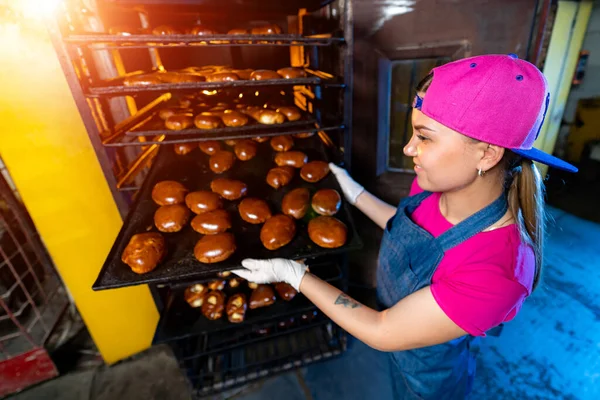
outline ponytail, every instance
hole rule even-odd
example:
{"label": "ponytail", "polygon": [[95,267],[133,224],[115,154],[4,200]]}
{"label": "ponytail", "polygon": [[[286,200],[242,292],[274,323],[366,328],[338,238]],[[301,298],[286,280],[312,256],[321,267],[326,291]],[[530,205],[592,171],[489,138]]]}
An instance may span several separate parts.
{"label": "ponytail", "polygon": [[523,241],[532,247],[535,255],[535,270],[533,284],[533,290],[538,286],[542,271],[542,260],[545,225],[544,192],[544,187],[540,172],[531,160],[524,159],[514,153],[507,150],[505,154],[506,174],[505,182],[509,207],[516,221]]}

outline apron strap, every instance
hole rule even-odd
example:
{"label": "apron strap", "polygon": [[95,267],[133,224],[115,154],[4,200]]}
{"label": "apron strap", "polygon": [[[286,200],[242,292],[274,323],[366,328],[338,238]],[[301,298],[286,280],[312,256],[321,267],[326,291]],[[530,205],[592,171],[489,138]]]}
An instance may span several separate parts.
{"label": "apron strap", "polygon": [[492,203],[448,230],[437,238],[444,252],[452,248],[474,236],[500,219],[506,212],[508,208],[508,204],[505,194],[503,194]]}
{"label": "apron strap", "polygon": [[405,207],[409,215],[421,204],[421,202],[432,194],[432,192],[425,191],[409,197],[404,198],[400,203],[398,209]]}

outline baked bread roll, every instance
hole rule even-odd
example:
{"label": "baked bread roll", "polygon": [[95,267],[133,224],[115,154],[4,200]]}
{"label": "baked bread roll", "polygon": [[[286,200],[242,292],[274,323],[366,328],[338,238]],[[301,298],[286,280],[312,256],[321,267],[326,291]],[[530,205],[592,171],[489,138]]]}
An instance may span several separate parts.
{"label": "baked bread roll", "polygon": [[259,143],[263,143],[269,140],[269,137],[255,137],[251,139]]}
{"label": "baked bread roll", "polygon": [[267,109],[262,109],[253,115],[258,122],[262,124],[270,125],[281,124],[285,122],[285,115],[276,111]]}
{"label": "baked bread roll", "polygon": [[221,279],[217,279],[210,281],[208,284],[208,289],[212,291],[221,291],[225,288],[226,284],[226,281]]}
{"label": "baked bread roll", "polygon": [[201,307],[202,313],[207,319],[212,320],[216,320],[221,318],[225,307],[225,294],[221,291],[211,291],[207,293],[206,292],[203,303]]}
{"label": "baked bread roll", "polygon": [[277,112],[283,114],[290,121],[296,121],[301,119],[302,115],[301,110],[296,107],[288,106],[284,106],[276,109]]}
{"label": "baked bread roll", "polygon": [[238,206],[238,210],[242,219],[247,222],[253,224],[259,224],[263,223],[267,220],[272,216],[269,206],[265,200],[254,198],[246,198],[240,202]]}
{"label": "baked bread roll", "polygon": [[217,178],[211,182],[211,190],[227,200],[236,200],[246,195],[247,191],[247,187],[246,184],[238,180],[235,180],[223,178]]}
{"label": "baked bread roll", "polygon": [[212,35],[219,34],[216,31],[201,25],[196,25],[189,29],[188,34],[200,36]]}
{"label": "baked bread roll", "polygon": [[346,243],[347,237],[347,228],[345,224],[336,218],[328,216],[320,216],[311,220],[308,225],[308,231],[310,239],[316,244],[325,248],[337,248],[342,246]]}
{"label": "baked bread roll", "polygon": [[301,168],[308,162],[308,158],[306,154],[302,152],[298,151],[285,151],[283,152],[278,152],[275,157],[275,163],[279,166],[290,166],[296,168]]}
{"label": "baked bread roll", "polygon": [[240,112],[231,110],[225,110],[221,117],[224,124],[229,127],[238,127],[245,126],[249,120],[248,116]]}
{"label": "baked bread roll", "polygon": [[202,114],[196,116],[193,121],[195,125],[198,129],[205,129],[203,130],[211,129],[215,129],[220,127],[222,122],[218,116],[210,115],[206,115]]}
{"label": "baked bread roll", "polygon": [[240,69],[242,70],[237,69],[232,71],[234,73],[241,79],[244,80],[251,80],[251,75],[254,70],[250,69]]}
{"label": "baked bread roll", "polygon": [[266,80],[277,79],[281,79],[281,78],[277,72],[271,70],[263,69],[252,71],[250,79],[253,80]]}
{"label": "baked bread roll", "polygon": [[196,144],[194,143],[178,143],[174,144],[174,152],[179,155],[185,155],[189,153],[194,149],[196,148]]}
{"label": "baked bread roll", "polygon": [[275,189],[285,186],[289,184],[293,178],[294,174],[294,168],[287,166],[277,167],[271,169],[267,174],[266,181],[269,185]]}
{"label": "baked bread roll", "polygon": [[158,74],[154,73],[148,74],[142,74],[125,77],[123,81],[123,85],[128,87],[135,86],[148,86],[163,83],[159,78]]}
{"label": "baked bread roll", "polygon": [[237,293],[232,296],[229,299],[226,306],[226,313],[230,322],[235,323],[239,323],[244,321],[245,315],[247,308],[247,303],[246,296],[242,293]]}
{"label": "baked bread roll", "polygon": [[158,207],[154,215],[154,222],[157,229],[162,232],[178,232],[185,226],[190,216],[190,211],[184,204],[175,204]]}
{"label": "baked bread roll", "polygon": [[250,309],[255,309],[271,305],[275,302],[276,298],[273,289],[270,285],[261,284],[255,289],[253,291],[250,298],[249,305]]}
{"label": "baked bread roll", "polygon": [[272,138],[270,143],[273,150],[280,152],[287,151],[288,151],[293,147],[294,143],[292,137],[288,135],[285,135],[281,136],[276,136]]}
{"label": "baked bread roll", "polygon": [[131,238],[128,244],[122,254],[121,260],[131,268],[134,273],[141,274],[152,271],[164,257],[166,253],[166,247],[164,239],[161,234],[154,232],[135,234]]}
{"label": "baked bread roll", "polygon": [[209,82],[223,82],[236,81],[240,79],[238,75],[233,72],[217,72],[206,76],[206,81]]}
{"label": "baked bread roll", "polygon": [[266,35],[281,34],[282,32],[281,28],[278,25],[274,24],[267,24],[269,25],[258,26],[260,27],[255,27],[251,29],[251,34],[256,35]]}
{"label": "baked bread roll", "polygon": [[172,72],[157,72],[156,74],[158,78],[161,82],[159,83],[166,83],[170,84],[183,83],[204,82],[206,80],[205,77],[197,74],[188,73],[171,71]]}
{"label": "baked bread roll", "polygon": [[209,166],[211,170],[215,173],[220,174],[230,169],[233,165],[235,161],[235,155],[229,151],[225,151],[221,150],[212,155],[209,160]]}
{"label": "baked bread roll", "polygon": [[192,110],[186,107],[180,106],[182,107],[167,107],[160,110],[158,114],[161,119],[165,120],[171,116],[175,115],[180,114],[188,115],[192,113]]}
{"label": "baked bread roll", "polygon": [[293,136],[300,139],[303,139],[311,137],[316,133],[314,132],[306,132],[302,133],[294,134]]}
{"label": "baked bread roll", "polygon": [[239,277],[234,277],[230,279],[228,283],[231,288],[236,288],[240,286],[244,280],[243,278]]}
{"label": "baked bread roll", "polygon": [[311,205],[314,211],[321,215],[328,216],[332,216],[336,214],[339,210],[341,206],[341,196],[336,190],[332,189],[321,189],[314,194]]}
{"label": "baked bread roll", "polygon": [[174,181],[161,181],[156,184],[153,188],[152,193],[152,198],[156,204],[163,206],[166,205],[183,203],[185,201],[185,197],[188,191],[181,183]]}
{"label": "baked bread roll", "polygon": [[292,217],[296,219],[302,219],[306,214],[309,208],[310,196],[310,191],[306,188],[296,188],[286,194],[283,199],[281,207],[284,214]]}
{"label": "baked bread roll", "polygon": [[240,111],[258,121],[260,113],[263,109],[263,108],[256,106],[248,106],[247,108],[240,110]]}
{"label": "baked bread roll", "polygon": [[327,162],[321,161],[312,161],[308,163],[301,169],[300,174],[303,179],[308,182],[314,183],[319,181],[325,177],[329,172],[329,167]]}
{"label": "baked bread roll", "polygon": [[249,31],[247,29],[237,28],[235,29],[233,29],[229,30],[227,34],[230,35],[245,35],[249,34]]}
{"label": "baked bread roll", "polygon": [[208,212],[197,215],[192,219],[191,224],[192,228],[197,232],[206,235],[213,235],[224,232],[231,228],[231,219],[228,212],[223,209],[219,209]]}
{"label": "baked bread roll", "polygon": [[214,154],[221,149],[221,146],[219,142],[214,140],[207,140],[209,141],[205,141],[199,142],[199,147],[203,153],[210,155]]}
{"label": "baked bread roll", "polygon": [[275,250],[284,246],[291,242],[295,236],[296,230],[295,222],[290,216],[279,214],[268,219],[261,229],[260,238],[265,248],[269,250]]}
{"label": "baked bread roll", "polygon": [[169,25],[162,25],[155,27],[151,32],[155,35],[169,35],[180,34],[180,31]]}
{"label": "baked bread roll", "polygon": [[255,157],[257,153],[258,149],[258,145],[254,141],[250,140],[243,140],[235,144],[234,151],[238,159],[243,161],[247,161]]}
{"label": "baked bread roll", "polygon": [[203,263],[215,263],[223,261],[230,257],[234,253],[236,248],[234,236],[228,232],[205,236],[197,242],[194,248],[194,254],[197,260]]}
{"label": "baked bread roll", "polygon": [[172,115],[165,120],[165,125],[167,129],[172,130],[181,130],[186,129],[193,125],[194,121],[193,114],[190,113],[186,114],[178,114]]}
{"label": "baked bread roll", "polygon": [[184,298],[187,303],[193,308],[197,308],[202,306],[205,294],[208,292],[207,287],[204,285],[199,283],[190,286],[185,289],[184,294]]}
{"label": "baked bread roll", "polygon": [[274,285],[275,289],[281,298],[286,301],[290,301],[296,296],[298,292],[290,285],[287,283],[283,282],[279,282]]}
{"label": "baked bread roll", "polygon": [[223,203],[219,195],[215,193],[208,191],[196,191],[190,193],[185,196],[185,202],[188,207],[193,213],[197,214],[201,214],[219,209],[223,207]]}
{"label": "baked bread roll", "polygon": [[285,67],[287,68],[282,68],[276,71],[282,77],[286,79],[290,79],[303,78],[307,76],[306,72],[302,68],[292,67]]}

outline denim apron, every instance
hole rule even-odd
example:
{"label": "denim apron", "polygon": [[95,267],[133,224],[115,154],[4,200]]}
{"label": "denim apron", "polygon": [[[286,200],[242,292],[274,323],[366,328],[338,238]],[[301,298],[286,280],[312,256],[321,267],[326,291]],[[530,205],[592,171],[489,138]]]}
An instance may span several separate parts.
{"label": "denim apron", "polygon": [[[403,298],[418,290],[431,284],[432,277],[445,252],[475,235],[496,222],[506,213],[508,205],[504,195],[485,208],[456,225],[436,238],[412,221],[410,216],[420,203],[432,193],[423,192],[402,200],[394,217],[388,221],[380,248],[377,278],[377,294],[379,303],[385,308],[390,308]],[[394,387],[394,399],[464,399],[470,391],[475,371],[474,342],[476,338],[470,335],[466,335],[448,342],[424,348],[390,353]]]}

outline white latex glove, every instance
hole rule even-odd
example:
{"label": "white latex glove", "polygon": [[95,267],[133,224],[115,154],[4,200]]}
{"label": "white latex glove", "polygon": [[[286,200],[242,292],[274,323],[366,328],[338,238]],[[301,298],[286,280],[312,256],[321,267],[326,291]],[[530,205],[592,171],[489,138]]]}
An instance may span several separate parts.
{"label": "white latex glove", "polygon": [[344,169],[339,167],[333,163],[329,163],[329,167],[335,176],[342,190],[347,201],[354,205],[355,205],[357,200],[358,196],[364,192],[364,187],[351,178],[347,171]]}
{"label": "white latex glove", "polygon": [[307,269],[307,266],[298,262],[281,258],[276,259],[259,260],[253,259],[246,259],[241,262],[245,269],[232,270],[233,273],[251,282],[260,284],[281,282],[285,282],[291,285],[299,292],[299,287],[303,277]]}

